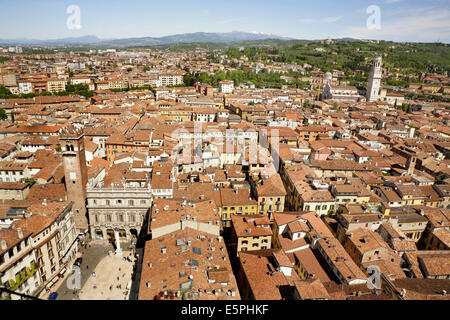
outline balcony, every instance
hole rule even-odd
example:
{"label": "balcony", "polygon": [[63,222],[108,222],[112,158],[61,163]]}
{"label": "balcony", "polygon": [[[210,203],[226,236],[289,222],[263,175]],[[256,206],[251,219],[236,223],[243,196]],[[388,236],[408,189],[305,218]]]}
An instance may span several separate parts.
{"label": "balcony", "polygon": [[20,286],[32,276],[36,273],[37,269],[37,264],[33,261],[28,268],[27,266],[24,271],[22,271],[17,274],[16,273],[15,279],[10,279],[9,282],[9,290],[13,291],[17,290]]}

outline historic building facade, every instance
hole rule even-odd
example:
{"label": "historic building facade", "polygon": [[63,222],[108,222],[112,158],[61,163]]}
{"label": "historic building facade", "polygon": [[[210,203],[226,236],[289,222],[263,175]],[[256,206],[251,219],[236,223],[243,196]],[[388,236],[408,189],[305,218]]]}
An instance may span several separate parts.
{"label": "historic building facade", "polygon": [[88,185],[87,192],[87,198],[90,226],[90,231],[92,239],[107,239],[115,242],[117,255],[121,253],[120,246],[120,242],[133,242],[137,237],[145,221],[148,212],[152,204],[152,196],[150,187],[118,187],[108,188],[97,186]]}

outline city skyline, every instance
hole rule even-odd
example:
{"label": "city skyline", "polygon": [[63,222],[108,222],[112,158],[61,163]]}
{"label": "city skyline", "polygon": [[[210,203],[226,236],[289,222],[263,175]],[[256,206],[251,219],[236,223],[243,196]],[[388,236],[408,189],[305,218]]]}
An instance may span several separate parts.
{"label": "city skyline", "polygon": [[[267,33],[290,38],[311,40],[347,37],[361,39],[386,40],[401,42],[450,42],[450,10],[448,1],[436,0],[419,1],[407,0],[349,1],[338,3],[326,0],[320,2],[284,0],[273,3],[266,1],[248,1],[241,3],[231,0],[224,4],[214,4],[204,1],[186,3],[176,0],[165,3],[138,1],[127,3],[120,1],[98,1],[94,3],[85,1],[60,1],[49,0],[36,2],[23,1],[19,3],[10,1],[0,1],[3,10],[0,14],[1,27],[0,39],[18,39],[23,38],[45,40],[94,35],[102,39],[113,39],[147,37],[160,37],[169,35],[200,32],[216,32],[220,33],[236,31]],[[69,29],[66,24],[71,14],[66,11],[72,4],[80,8],[80,29]],[[380,29],[371,29],[367,27],[367,22],[374,12],[367,9],[372,6],[377,6],[380,11]]]}

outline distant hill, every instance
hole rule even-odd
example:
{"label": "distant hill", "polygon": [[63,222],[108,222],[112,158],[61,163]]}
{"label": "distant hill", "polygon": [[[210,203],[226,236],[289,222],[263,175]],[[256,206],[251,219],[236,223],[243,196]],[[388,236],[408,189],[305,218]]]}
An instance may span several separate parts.
{"label": "distant hill", "polygon": [[292,40],[294,39],[271,34],[264,33],[250,32],[234,31],[226,33],[207,33],[203,32],[180,34],[172,35],[161,37],[147,37],[116,39],[101,39],[93,35],[89,35],[81,37],[77,37],[49,40],[41,40],[21,38],[22,39],[0,39],[0,45],[20,45],[51,46],[83,46],[87,45],[95,47],[118,47],[141,46],[145,46],[166,45],[184,43],[226,43],[239,41],[258,40],[272,39],[285,40]]}

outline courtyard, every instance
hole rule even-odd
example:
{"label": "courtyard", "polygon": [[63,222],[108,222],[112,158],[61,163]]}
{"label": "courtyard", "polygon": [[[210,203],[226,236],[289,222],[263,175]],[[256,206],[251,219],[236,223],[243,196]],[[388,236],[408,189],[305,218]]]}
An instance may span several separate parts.
{"label": "courtyard", "polygon": [[[42,299],[48,299],[49,294],[55,290],[58,294],[57,300],[129,300],[130,292],[135,257],[134,259],[134,253],[122,243],[122,255],[116,256],[115,251],[112,245],[106,241],[102,240],[96,240],[89,243],[86,248],[81,249],[77,256],[83,259],[80,268],[81,273],[80,290],[74,290],[69,288],[68,283],[71,273],[70,271],[66,272],[64,278],[60,279],[50,291],[41,296]],[[74,261],[68,266],[71,267]]]}

